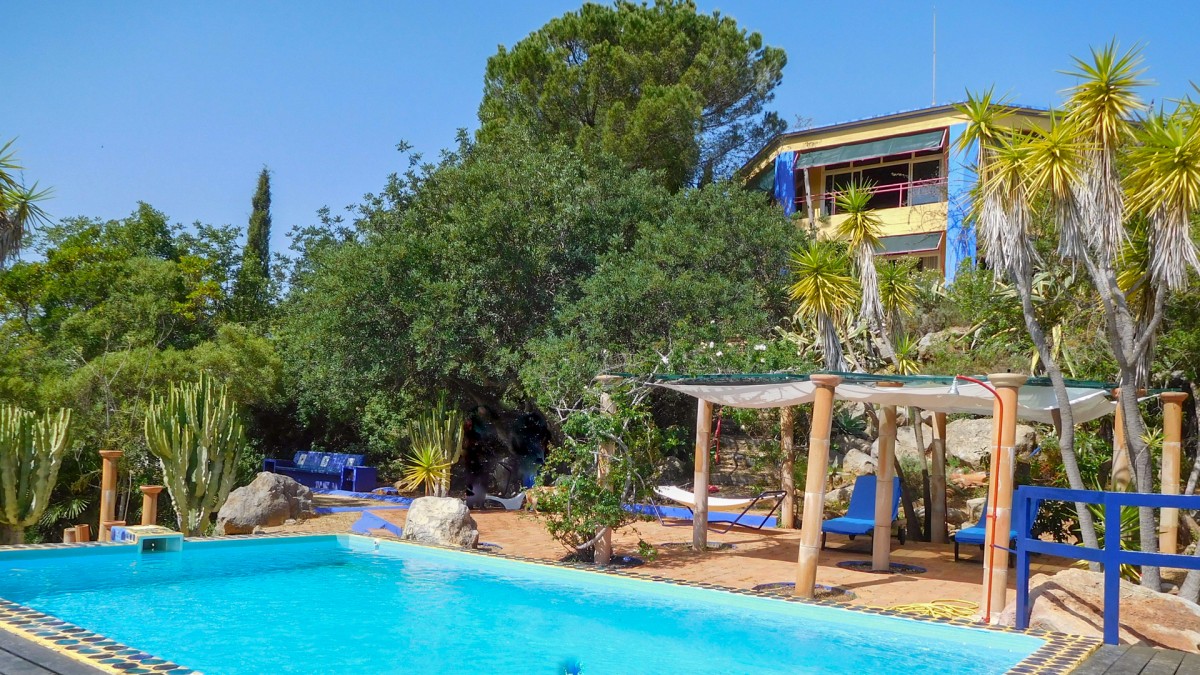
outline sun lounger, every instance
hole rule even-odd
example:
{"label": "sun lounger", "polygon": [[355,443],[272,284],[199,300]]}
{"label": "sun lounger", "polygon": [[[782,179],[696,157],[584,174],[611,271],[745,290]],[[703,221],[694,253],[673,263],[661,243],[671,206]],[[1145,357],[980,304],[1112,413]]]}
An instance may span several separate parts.
{"label": "sun lounger", "polygon": [[[976,545],[983,549],[986,536],[986,522],[988,505],[985,500],[981,517],[975,525],[964,528],[952,535],[954,543],[954,559],[957,563],[960,559],[960,544]],[[1011,550],[1014,546],[1017,533],[1015,528],[1010,530],[1008,542]],[[1037,513],[1040,508],[1039,502],[1030,521],[1031,524],[1037,517]],[[1016,522],[1014,517],[1012,522]]]}
{"label": "sun lounger", "polygon": [[[764,499],[774,499],[775,503],[768,514],[763,518],[757,526],[742,525],[754,529],[761,529],[780,506],[786,493],[782,491],[764,491],[755,496],[742,498],[726,498],[709,496],[707,502],[709,509],[715,509],[745,507],[721,532],[726,533],[732,529],[750,509]],[[662,498],[681,504],[694,514],[692,510],[695,504],[695,497],[694,493],[675,486],[657,486],[654,491]]]}
{"label": "sun lounger", "polygon": [[[828,533],[845,534],[853,541],[858,534],[873,534],[875,525],[876,476],[870,475],[857,477],[846,516],[831,519],[823,523],[821,545],[823,550],[826,545],[826,538]],[[898,514],[899,504],[901,495],[900,480],[896,476],[893,487],[893,501],[891,519],[894,523]],[[897,528],[897,535],[901,544],[905,542],[903,529]]]}
{"label": "sun lounger", "polygon": [[485,506],[489,503],[498,504],[506,510],[518,510],[523,507],[525,500],[525,493],[521,492],[514,496],[509,498],[503,498],[495,495],[485,494]]}

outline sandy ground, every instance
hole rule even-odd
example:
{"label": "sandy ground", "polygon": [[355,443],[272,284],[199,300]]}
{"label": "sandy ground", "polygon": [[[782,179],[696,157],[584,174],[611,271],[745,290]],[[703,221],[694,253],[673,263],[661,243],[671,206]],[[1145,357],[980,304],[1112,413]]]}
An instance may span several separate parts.
{"label": "sandy ground", "polygon": [[[733,543],[735,548],[698,554],[686,549],[660,547],[669,542],[690,543],[693,530],[689,521],[668,521],[666,528],[655,521],[637,523],[614,534],[614,547],[617,554],[637,554],[639,539],[659,547],[657,558],[636,570],[682,580],[702,581],[746,589],[759,584],[794,581],[799,538],[799,530],[750,530],[736,527],[725,535],[710,529],[709,542]],[[870,537],[859,537],[851,543],[844,537],[830,535],[829,548],[822,552],[817,583],[846,588],[858,597],[852,602],[887,607],[895,605],[949,599],[979,602],[982,595],[982,552],[976,547],[963,547],[964,561],[953,562],[953,544],[907,543],[902,546],[893,538],[892,561],[926,568],[925,574],[875,574],[836,567],[838,562],[870,559]],[[549,536],[534,513],[490,510],[473,513],[483,542],[500,545],[503,553],[550,560],[559,560],[569,552]],[[347,533],[360,514],[355,511],[322,516],[291,526],[267,529],[274,532]],[[317,504],[327,506],[371,506],[379,504],[320,495]],[[402,527],[407,510],[377,510],[375,514]],[[1063,567],[1041,560],[1032,565],[1032,573],[1054,573]],[[1015,573],[1010,573],[1010,602],[1016,597],[1012,590]]]}

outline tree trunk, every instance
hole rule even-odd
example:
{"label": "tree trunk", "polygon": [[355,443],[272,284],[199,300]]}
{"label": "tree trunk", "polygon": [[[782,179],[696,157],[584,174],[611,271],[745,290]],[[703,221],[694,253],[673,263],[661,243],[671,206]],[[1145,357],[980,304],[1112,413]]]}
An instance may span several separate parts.
{"label": "tree trunk", "polygon": [[786,406],[780,409],[781,444],[782,460],[780,483],[780,488],[784,493],[780,515],[780,527],[784,529],[795,529],[795,490],[794,469],[796,457],[794,439],[794,414],[795,408],[791,406]]}
{"label": "tree trunk", "polygon": [[[928,537],[932,530],[931,489],[930,472],[927,458],[925,453],[926,447],[924,440],[924,434],[921,409],[916,407],[909,407],[909,418],[914,430],[914,438],[918,451],[921,465],[922,477],[922,499],[924,507],[923,531]],[[927,537],[924,541],[929,541]]]}
{"label": "tree trunk", "polygon": [[[1191,570],[1187,574],[1179,590],[1179,597],[1186,599],[1196,604],[1200,604],[1200,570]],[[1200,546],[1197,546],[1194,556],[1200,559]]]}
{"label": "tree trunk", "polygon": [[1200,480],[1200,401],[1197,401],[1197,390],[1194,383],[1189,383],[1189,387],[1191,395],[1190,399],[1192,406],[1193,413],[1192,417],[1195,428],[1195,446],[1193,456],[1193,466],[1190,474],[1183,495],[1189,495],[1194,494],[1198,483]]}
{"label": "tree trunk", "polygon": [[907,537],[914,541],[920,541],[924,539],[921,530],[921,525],[916,516],[912,494],[908,487],[906,477],[900,464],[898,457],[894,457],[894,464],[897,475],[900,479],[902,507],[905,515]]}
{"label": "tree trunk", "polygon": [[24,544],[25,540],[25,528],[5,524],[0,524],[0,545],[17,545]]}
{"label": "tree trunk", "polygon": [[[1013,275],[1020,299],[1027,331],[1037,350],[1041,361],[1052,384],[1060,414],[1059,447],[1070,489],[1085,490],[1089,489],[1083,481],[1074,447],[1074,421],[1070,403],[1070,398],[1061,369],[1054,358],[1045,334],[1037,318],[1032,299],[1031,277],[1024,275]],[[1099,549],[1099,544],[1093,516],[1086,503],[1075,503],[1083,544],[1088,548]],[[1099,564],[1089,562],[1089,568],[1098,572]]]}
{"label": "tree trunk", "polygon": [[946,418],[945,413],[934,413],[933,466],[931,478],[931,504],[927,504],[927,508],[932,512],[932,517],[929,532],[931,542],[938,543],[946,543],[947,537],[946,512]]}
{"label": "tree trunk", "polygon": [[[1133,463],[1135,483],[1139,492],[1146,493],[1154,492],[1153,484],[1154,480],[1153,461],[1150,450],[1143,438],[1145,431],[1137,401],[1137,383],[1131,379],[1127,383],[1123,373],[1118,403],[1123,409],[1127,442]],[[1139,507],[1139,530],[1140,547],[1143,552],[1157,552],[1159,539],[1156,515],[1156,509],[1149,507]],[[1156,591],[1161,591],[1160,567],[1152,566],[1143,566],[1141,570],[1141,585]]]}

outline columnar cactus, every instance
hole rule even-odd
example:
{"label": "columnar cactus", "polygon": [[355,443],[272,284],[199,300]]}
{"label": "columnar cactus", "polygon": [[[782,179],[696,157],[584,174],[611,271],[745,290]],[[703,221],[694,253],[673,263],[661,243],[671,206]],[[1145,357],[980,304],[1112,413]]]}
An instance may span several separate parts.
{"label": "columnar cactus", "polygon": [[154,396],[147,410],[145,424],[145,435],[150,452],[158,458],[163,470],[165,482],[177,515],[180,530],[189,536],[199,536],[212,515],[224,504],[236,477],[238,459],[246,444],[243,425],[235,403],[224,385],[218,385],[205,374],[198,383],[173,383],[165,398]]}
{"label": "columnar cactus", "polygon": [[70,441],[71,411],[66,409],[53,413],[48,411],[41,416],[12,405],[0,405],[0,532],[0,543],[23,543],[25,528],[38,522],[48,506],[51,493],[55,485],[62,457]]}

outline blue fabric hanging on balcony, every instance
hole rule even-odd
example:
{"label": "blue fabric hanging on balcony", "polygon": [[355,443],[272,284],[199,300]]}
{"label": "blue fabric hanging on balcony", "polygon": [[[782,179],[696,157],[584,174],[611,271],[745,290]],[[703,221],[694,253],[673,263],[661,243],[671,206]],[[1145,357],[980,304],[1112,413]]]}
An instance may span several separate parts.
{"label": "blue fabric hanging on balcony", "polygon": [[952,283],[960,266],[965,262],[975,265],[977,243],[975,231],[969,216],[971,205],[971,192],[977,181],[974,162],[978,152],[977,141],[959,150],[960,140],[966,129],[965,123],[950,126],[949,140],[952,150],[948,164],[948,214],[945,271],[946,283]]}
{"label": "blue fabric hanging on balcony", "polygon": [[790,216],[795,210],[795,182],[793,170],[795,155],[794,151],[786,151],[779,154],[775,160],[774,183],[774,197],[783,207],[785,215]]}

